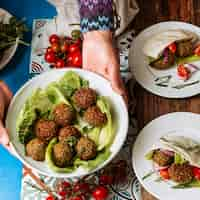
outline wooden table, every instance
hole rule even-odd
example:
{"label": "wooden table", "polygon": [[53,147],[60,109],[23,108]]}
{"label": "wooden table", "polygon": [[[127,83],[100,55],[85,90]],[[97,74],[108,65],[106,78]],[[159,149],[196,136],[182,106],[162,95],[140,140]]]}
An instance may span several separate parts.
{"label": "wooden table", "polygon": [[[140,8],[140,12],[137,16],[134,22],[131,26],[133,26],[138,32],[149,26],[158,22],[172,20],[177,20],[189,22],[200,26],[200,0],[137,0]],[[156,96],[148,92],[137,84],[135,89],[135,93],[137,101],[136,114],[139,124],[139,128],[143,128],[147,123],[161,115],[172,112],[183,111],[193,112],[196,113],[200,113],[200,95],[194,97],[180,100],[176,99],[168,99]],[[142,192],[143,200],[154,200],[156,199],[143,189]]]}

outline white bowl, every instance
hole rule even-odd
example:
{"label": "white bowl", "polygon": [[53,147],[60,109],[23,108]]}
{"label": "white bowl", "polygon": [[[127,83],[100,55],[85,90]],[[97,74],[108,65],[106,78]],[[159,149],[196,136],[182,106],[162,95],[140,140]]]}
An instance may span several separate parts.
{"label": "white bowl", "polygon": [[[18,45],[18,39],[16,39],[16,43],[8,48],[3,52],[3,56],[0,59],[0,69],[1,69],[7,65],[14,55],[17,49]],[[0,21],[3,21],[4,23],[8,23],[10,18],[12,15],[7,11],[1,8],[0,9]]]}
{"label": "white bowl", "polygon": [[[27,82],[16,94],[13,99],[9,107],[7,116],[6,121],[6,126],[9,131],[9,137],[18,157],[26,166],[30,167],[35,170],[41,174],[54,177],[78,177],[92,173],[102,168],[107,164],[117,155],[126,139],[128,128],[128,114],[126,106],[121,96],[114,92],[111,87],[109,82],[105,79],[98,75],[81,69],[76,69],[70,68],[68,69],[56,70],[52,70],[44,73],[35,77]],[[44,88],[50,83],[57,80],[63,76],[68,70],[72,70],[79,74],[82,77],[86,79],[90,82],[90,87],[97,91],[100,95],[108,97],[112,103],[112,110],[114,111],[115,121],[117,125],[115,138],[110,148],[111,154],[109,158],[98,167],[92,171],[88,171],[81,167],[72,173],[55,173],[47,166],[46,162],[41,162],[35,161],[29,157],[25,156],[24,145],[21,144],[18,139],[18,134],[16,131],[16,120],[19,113],[26,100],[37,87]]]}

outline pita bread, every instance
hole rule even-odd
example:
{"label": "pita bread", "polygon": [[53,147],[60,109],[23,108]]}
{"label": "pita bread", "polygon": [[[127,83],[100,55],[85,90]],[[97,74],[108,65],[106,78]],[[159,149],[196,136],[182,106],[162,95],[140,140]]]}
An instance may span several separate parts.
{"label": "pita bread", "polygon": [[190,138],[189,138],[182,136],[175,136],[169,135],[171,136],[165,136],[159,139],[161,140],[154,146],[154,149],[163,149],[172,151],[179,154],[192,165],[200,168],[200,143],[197,142]]}
{"label": "pita bread", "polygon": [[154,59],[158,59],[161,55],[164,49],[172,43],[175,42],[186,40],[192,40],[193,42],[197,40],[197,35],[188,31],[180,30],[167,30],[169,31],[165,31],[152,36],[149,40],[145,42],[145,44],[143,48],[143,51],[145,55]]}

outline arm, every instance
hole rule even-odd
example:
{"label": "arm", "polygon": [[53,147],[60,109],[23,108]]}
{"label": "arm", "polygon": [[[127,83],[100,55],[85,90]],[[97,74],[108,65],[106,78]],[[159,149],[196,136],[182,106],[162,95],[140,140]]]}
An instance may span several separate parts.
{"label": "arm", "polygon": [[8,106],[10,102],[12,97],[12,93],[11,92],[7,86],[4,82],[0,81],[0,144],[1,144],[8,150],[12,153],[13,152],[9,143],[9,141],[8,134],[3,122],[4,122],[6,111]]}
{"label": "arm", "polygon": [[113,1],[111,0],[80,0],[80,9],[81,25],[81,29],[83,33],[84,40],[83,41],[83,68],[97,73],[103,76],[110,81],[112,86],[115,91],[124,97],[127,103],[127,98],[125,88],[123,84],[120,73],[120,68],[118,55],[116,50],[113,45],[114,18]]}

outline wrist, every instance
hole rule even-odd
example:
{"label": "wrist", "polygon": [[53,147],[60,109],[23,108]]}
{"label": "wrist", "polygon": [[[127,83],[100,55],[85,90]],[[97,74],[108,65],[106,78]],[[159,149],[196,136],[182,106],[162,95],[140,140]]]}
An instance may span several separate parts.
{"label": "wrist", "polygon": [[110,31],[98,30],[94,30],[96,31],[90,31],[83,34],[84,40],[91,39],[95,38],[93,39],[97,40],[99,38],[103,38],[108,41],[112,41],[113,37],[113,33]]}

